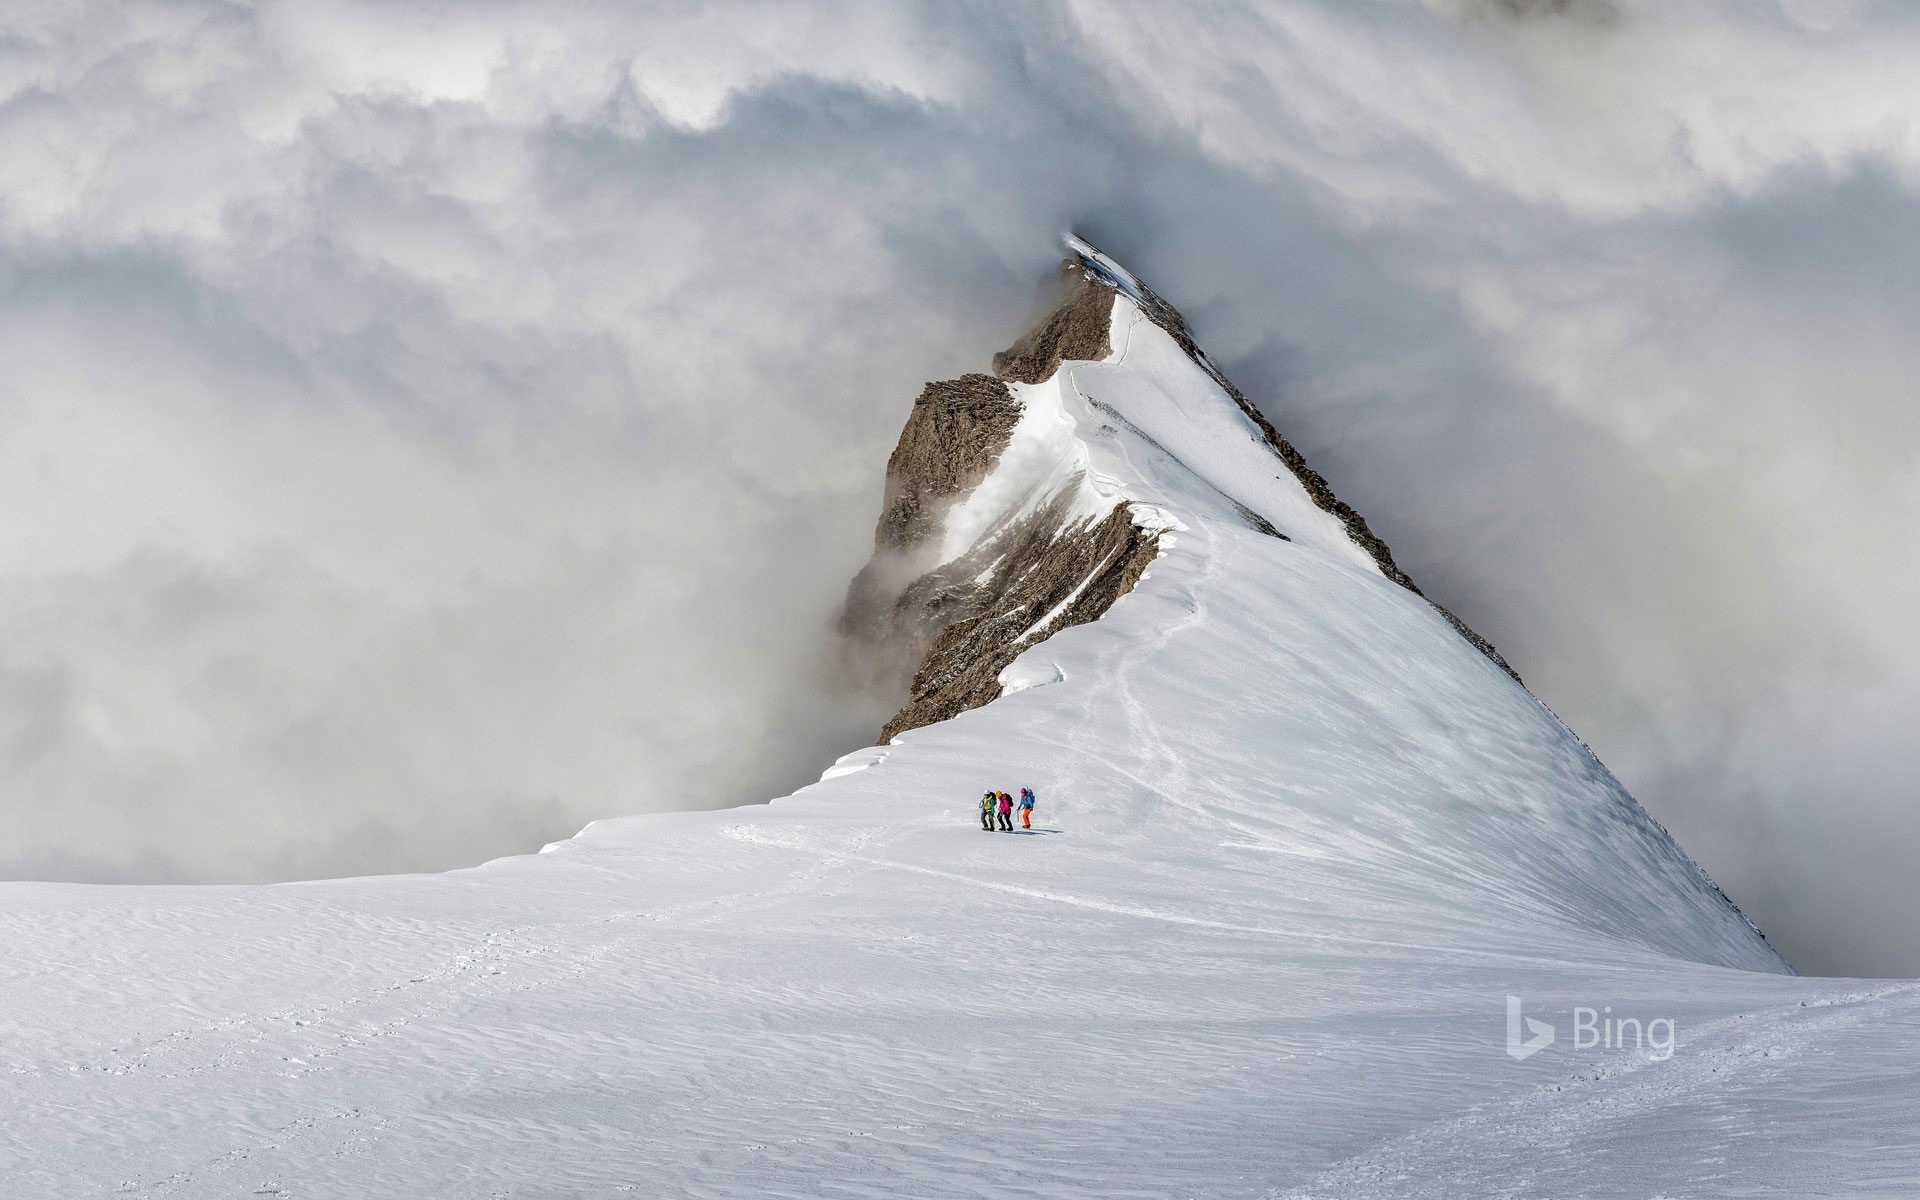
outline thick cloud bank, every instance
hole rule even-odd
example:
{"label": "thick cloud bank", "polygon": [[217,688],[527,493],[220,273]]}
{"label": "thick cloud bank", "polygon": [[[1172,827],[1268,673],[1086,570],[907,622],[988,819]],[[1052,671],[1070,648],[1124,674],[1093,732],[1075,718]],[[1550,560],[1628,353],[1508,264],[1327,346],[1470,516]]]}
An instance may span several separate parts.
{"label": "thick cloud bank", "polygon": [[1920,172],[1914,11],[1869,0],[1522,0],[783,4],[259,3],[12,4],[0,22],[0,874],[95,879],[253,879],[450,865],[532,847],[599,815],[758,800],[802,782],[876,723],[823,677],[827,618],[865,552],[887,446],[921,380],[969,369],[1012,335],[1065,227],[1082,229],[1183,305],[1216,355],[1390,541],[1417,578],[1489,636],[1805,969],[1920,971],[1918,806],[1920,411],[1908,396],[1920,367]]}

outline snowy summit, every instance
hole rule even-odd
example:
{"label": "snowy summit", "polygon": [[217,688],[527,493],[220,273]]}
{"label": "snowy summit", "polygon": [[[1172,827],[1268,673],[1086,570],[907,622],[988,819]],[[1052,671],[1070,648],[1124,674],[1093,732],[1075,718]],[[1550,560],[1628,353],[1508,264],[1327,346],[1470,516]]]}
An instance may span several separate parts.
{"label": "snowy summit", "polygon": [[[895,451],[873,561],[853,585],[844,618],[863,669],[897,681],[903,705],[876,747],[845,756],[819,783],[764,807],[603,821],[540,854],[443,874],[250,887],[4,885],[6,1114],[0,1193],[9,1196],[1528,1196],[1913,1195],[1920,1191],[1919,1112],[1904,1035],[1920,1018],[1915,984],[1802,979],[1484,641],[1421,595],[1372,533],[1209,361],[1174,308],[1091,246],[1072,241],[1059,306],[984,373],[927,387]],[[975,816],[983,790],[1037,793],[1031,830],[984,832]]]}

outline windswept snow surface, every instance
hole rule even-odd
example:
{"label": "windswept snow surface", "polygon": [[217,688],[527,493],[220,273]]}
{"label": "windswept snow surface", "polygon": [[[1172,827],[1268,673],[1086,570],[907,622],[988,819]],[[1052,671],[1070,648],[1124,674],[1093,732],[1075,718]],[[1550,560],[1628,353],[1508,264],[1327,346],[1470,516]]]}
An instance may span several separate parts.
{"label": "windswept snow surface", "polygon": [[[762,808],[604,821],[540,854],[447,874],[256,887],[0,887],[6,938],[0,1193],[9,1196],[561,1197],[566,1196],[1705,1196],[1920,1195],[1919,1105],[1910,1075],[1920,1007],[1915,983],[1796,979],[1570,733],[1417,597],[1386,580],[1309,499],[1214,383],[1124,297],[1116,299],[1115,354],[1018,391],[1030,411],[970,520],[980,528],[1065,487],[1172,529],[1147,577],[1100,620],[1038,643],[1008,670],[1001,701],[836,763],[821,783]],[[1678,1026],[1673,1053],[1576,1045],[1574,1008]],[[974,805],[985,786],[1039,793],[1034,833],[983,834]],[[1556,1042],[1519,1062],[1505,1050],[1508,996],[1557,1029]],[[1292,539],[1258,531],[1236,502]]]}

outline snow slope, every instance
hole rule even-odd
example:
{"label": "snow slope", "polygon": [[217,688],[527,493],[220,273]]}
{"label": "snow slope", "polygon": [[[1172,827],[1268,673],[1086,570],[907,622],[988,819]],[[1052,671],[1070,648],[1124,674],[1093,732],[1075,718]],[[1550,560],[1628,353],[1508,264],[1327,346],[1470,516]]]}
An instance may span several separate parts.
{"label": "snow slope", "polygon": [[[820,783],[765,807],[604,821],[543,853],[446,874],[255,887],[0,886],[5,945],[0,1196],[1782,1196],[1920,1195],[1920,1089],[1909,1080],[1920,984],[1797,979],[1570,733],[1420,598],[1388,580],[1287,472],[1220,388],[1127,297],[1123,272],[1111,356],[1014,389],[1027,410],[997,468],[949,522],[949,551],[1063,488],[1167,530],[1149,574],[1101,619],[1033,645],[1006,673],[1002,700],[841,760]],[[1674,1053],[1572,1045],[1575,1006],[1678,1024]],[[1027,784],[1042,798],[1033,834],[984,834],[973,809],[981,788]],[[1505,1051],[1508,996],[1557,1027],[1556,1043],[1519,1062]]]}

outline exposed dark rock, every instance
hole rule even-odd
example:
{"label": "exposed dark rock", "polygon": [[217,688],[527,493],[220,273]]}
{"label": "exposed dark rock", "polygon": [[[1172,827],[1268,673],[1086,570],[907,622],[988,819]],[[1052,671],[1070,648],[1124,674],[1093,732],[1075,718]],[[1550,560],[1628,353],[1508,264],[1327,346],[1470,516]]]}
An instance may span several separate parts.
{"label": "exposed dark rock", "polygon": [[1292,541],[1287,535],[1280,531],[1262,516],[1236,501],[1231,501],[1236,512],[1254,531],[1273,537],[1283,541]]}
{"label": "exposed dark rock", "polygon": [[998,674],[1024,649],[1062,630],[1097,619],[1133,586],[1158,553],[1158,537],[1136,526],[1128,503],[1117,505],[1102,518],[1070,523],[1063,512],[1071,497],[1066,496],[985,542],[974,552],[916,582],[900,597],[898,614],[904,627],[934,631],[912,682],[908,703],[880,731],[883,744],[903,731],[944,720],[999,697]]}
{"label": "exposed dark rock", "polygon": [[888,464],[886,493],[876,533],[876,550],[912,551],[939,527],[946,505],[969,492],[995,467],[1023,410],[1003,381],[985,374],[970,374],[955,380],[928,383],[916,402]]}
{"label": "exposed dark rock", "polygon": [[895,608],[905,589],[932,565],[937,549],[928,540],[941,528],[947,509],[971,491],[996,465],[1023,410],[1004,382],[986,374],[970,374],[959,379],[928,383],[916,401],[888,463],[882,513],[876,526],[874,555],[851,583],[838,625],[847,642],[840,669],[867,685],[879,686],[887,677],[905,677],[919,660],[921,638],[905,632]]}
{"label": "exposed dark rock", "polygon": [[1070,259],[1063,262],[1059,277],[1060,300],[1046,317],[1005,350],[993,356],[993,372],[1001,378],[1031,384],[1049,379],[1064,360],[1104,360],[1111,352],[1111,318],[1114,296],[1112,289],[1102,285],[1075,261]]}
{"label": "exposed dark rock", "polygon": [[933,536],[942,528],[946,512],[995,467],[1022,410],[1004,380],[1041,383],[1069,359],[1103,359],[1109,354],[1113,291],[1071,260],[1061,271],[1058,302],[1032,329],[992,360],[996,376],[974,375],[927,385],[916,403],[888,465],[886,497],[876,532],[874,557],[851,583],[840,629],[864,651],[865,661],[848,665],[876,678],[911,663],[913,675],[906,704],[882,729],[882,740],[987,703],[1001,694],[997,675],[1022,649],[1060,630],[1097,618],[1132,587],[1157,552],[1157,535],[1135,527],[1129,505],[1121,504],[1099,520],[1070,521],[1065,494],[1015,525],[999,530],[954,562],[934,566]]}

